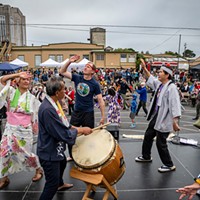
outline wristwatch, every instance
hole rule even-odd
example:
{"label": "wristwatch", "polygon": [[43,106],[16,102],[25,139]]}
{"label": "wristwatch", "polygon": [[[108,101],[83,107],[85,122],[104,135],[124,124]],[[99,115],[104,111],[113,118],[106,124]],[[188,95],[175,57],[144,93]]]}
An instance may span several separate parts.
{"label": "wristwatch", "polygon": [[200,178],[194,178],[194,181],[200,185]]}

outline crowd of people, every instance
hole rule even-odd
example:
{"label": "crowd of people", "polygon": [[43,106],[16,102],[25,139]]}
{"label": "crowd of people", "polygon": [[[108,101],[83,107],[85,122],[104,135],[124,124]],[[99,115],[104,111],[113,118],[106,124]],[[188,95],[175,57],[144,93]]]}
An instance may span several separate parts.
{"label": "crowd of people", "polygon": [[[101,113],[99,124],[104,124],[107,119],[107,122],[116,123],[120,126],[121,121],[120,114],[122,110],[130,110],[130,128],[136,128],[136,120],[141,107],[142,107],[149,123],[142,146],[142,155],[135,158],[135,162],[152,162],[151,151],[153,140],[156,136],[156,144],[160,158],[163,164],[158,170],[160,172],[170,172],[176,169],[169,153],[166,140],[170,132],[181,130],[177,122],[181,116],[181,102],[187,94],[192,106],[196,106],[196,115],[193,120],[199,119],[200,109],[200,100],[199,89],[195,81],[191,80],[186,73],[179,73],[171,69],[170,66],[164,65],[157,71],[149,72],[143,59],[141,59],[141,71],[135,71],[131,69],[123,70],[97,69],[93,62],[88,62],[85,66],[82,72],[78,72],[74,69],[70,72],[67,70],[70,64],[80,59],[79,55],[74,55],[59,69],[47,69],[43,68],[34,70],[29,70],[17,73],[9,74],[5,74],[0,77],[1,138],[0,149],[0,157],[2,161],[0,164],[0,189],[6,187],[10,182],[8,176],[16,172],[35,170],[35,174],[31,181],[39,181],[45,175],[46,182],[40,200],[52,199],[57,191],[71,188],[73,185],[68,183],[64,183],[63,177],[63,173],[66,167],[66,160],[73,160],[72,150],[76,137],[81,134],[86,135],[91,134],[95,124],[94,110],[95,106],[99,108]],[[192,198],[200,185],[197,178],[195,184],[178,189],[177,192],[182,193],[180,199],[188,195]],[[38,134],[37,148],[37,152],[32,152],[33,138],[33,134]],[[146,107],[147,101],[147,94],[149,90],[152,94],[150,101],[149,112]],[[74,82],[74,86],[68,86],[64,81],[63,77],[68,79]],[[66,144],[68,147],[69,159],[65,157]],[[105,105],[108,105],[107,118],[105,120]],[[70,121],[67,120],[68,116],[70,116]],[[139,102],[136,101],[139,95]]]}

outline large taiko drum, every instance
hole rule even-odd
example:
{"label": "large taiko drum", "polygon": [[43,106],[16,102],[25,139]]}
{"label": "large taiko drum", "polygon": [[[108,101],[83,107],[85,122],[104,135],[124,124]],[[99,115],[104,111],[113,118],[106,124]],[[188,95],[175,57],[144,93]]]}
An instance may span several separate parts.
{"label": "large taiko drum", "polygon": [[91,134],[86,136],[82,135],[76,138],[76,142],[72,149],[72,155],[77,168],[79,170],[85,173],[96,174],[102,174],[111,185],[115,184],[122,176],[125,171],[125,164],[122,152],[117,142],[111,134],[105,129],[99,129],[101,130],[96,130]]}

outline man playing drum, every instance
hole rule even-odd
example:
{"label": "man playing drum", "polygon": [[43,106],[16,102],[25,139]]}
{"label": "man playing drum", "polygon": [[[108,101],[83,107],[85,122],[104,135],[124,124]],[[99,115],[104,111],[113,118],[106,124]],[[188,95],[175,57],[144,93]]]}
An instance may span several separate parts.
{"label": "man playing drum", "polygon": [[[94,128],[95,121],[94,118],[94,108],[93,97],[96,96],[100,107],[101,115],[100,124],[104,124],[105,116],[105,105],[102,96],[99,84],[93,77],[95,73],[96,68],[94,64],[92,62],[88,62],[85,66],[83,70],[83,75],[79,75],[75,73],[72,74],[71,72],[67,71],[68,66],[72,63],[77,61],[80,57],[81,56],[76,55],[71,57],[70,57],[68,62],[67,62],[61,67],[60,72],[63,76],[75,82],[76,95],[75,100],[74,110],[71,116],[70,124],[71,124],[78,127],[83,126],[87,126],[91,128]],[[69,153],[71,157],[71,149],[72,148],[69,144]]]}

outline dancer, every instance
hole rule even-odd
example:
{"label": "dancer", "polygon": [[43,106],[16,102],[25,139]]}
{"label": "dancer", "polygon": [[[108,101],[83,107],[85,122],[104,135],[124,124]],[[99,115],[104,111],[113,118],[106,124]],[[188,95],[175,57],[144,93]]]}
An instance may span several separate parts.
{"label": "dancer", "polygon": [[[33,181],[37,181],[41,179],[43,175],[37,156],[32,152],[33,136],[33,131],[32,126],[37,120],[37,114],[40,103],[35,96],[30,93],[28,89],[31,81],[31,76],[25,72],[19,73],[6,75],[0,78],[0,108],[7,102],[7,121],[0,145],[0,179],[0,189],[5,187],[10,183],[8,176],[9,175],[22,171],[27,171],[35,169],[36,173],[32,180]],[[17,79],[17,90],[10,86],[10,81],[13,79]]]}
{"label": "dancer", "polygon": [[171,159],[167,144],[167,138],[170,132],[175,131],[181,130],[178,124],[178,120],[181,115],[181,106],[179,94],[176,85],[172,83],[171,78],[172,80],[173,73],[171,69],[166,66],[162,66],[159,72],[158,79],[152,76],[146,67],[146,65],[143,59],[141,59],[141,64],[142,68],[148,79],[147,84],[151,88],[156,91],[152,100],[147,118],[150,122],[145,134],[142,147],[142,156],[136,157],[134,161],[141,162],[152,162],[151,153],[151,149],[153,144],[153,140],[156,136],[156,143],[159,155],[163,164],[158,170],[160,172],[168,172],[172,171],[176,169]]}

